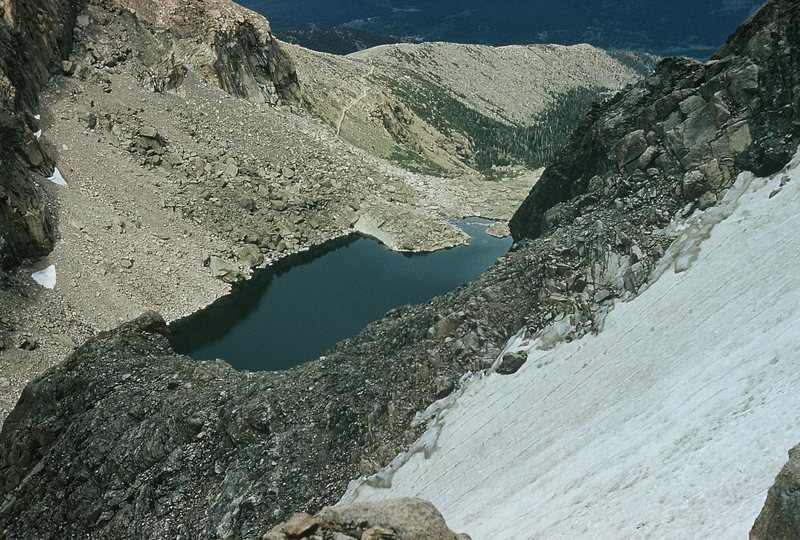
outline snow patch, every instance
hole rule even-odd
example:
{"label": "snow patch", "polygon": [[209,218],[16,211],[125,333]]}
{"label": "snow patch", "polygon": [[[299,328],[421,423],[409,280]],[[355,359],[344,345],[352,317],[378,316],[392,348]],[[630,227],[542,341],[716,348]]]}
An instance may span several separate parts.
{"label": "snow patch", "polygon": [[[40,139],[43,133],[43,132],[40,128],[39,130],[34,132],[34,135],[36,139]],[[39,114],[35,114],[37,115],[34,115],[35,120],[40,121],[41,119],[41,115]]]}
{"label": "snow patch", "polygon": [[67,183],[57,167],[56,167],[53,172],[52,176],[48,177],[47,179],[55,184],[62,186],[67,187]]}
{"label": "snow patch", "polygon": [[734,185],[717,205],[704,211],[697,211],[687,220],[673,220],[667,228],[658,233],[675,238],[655,269],[648,283],[654,283],[665,271],[671,267],[678,273],[687,271],[699,256],[701,244],[708,239],[714,227],[721,222],[731,216],[738,206],[741,198],[750,188],[755,178],[752,173],[746,172],[739,175]]}
{"label": "snow patch", "polygon": [[539,342],[538,345],[540,349],[547,350],[552,348],[563,341],[566,337],[575,331],[575,327],[572,322],[572,317],[569,315],[563,315],[541,331],[538,338]]}
{"label": "snow patch", "polygon": [[56,269],[54,265],[51,265],[46,268],[40,271],[31,274],[32,279],[37,283],[43,287],[49,289],[54,289],[56,282]]}
{"label": "snow patch", "polygon": [[[503,352],[527,352],[528,360],[515,375],[470,374],[455,393],[417,416],[415,423],[429,422],[427,431],[410,449],[373,477],[352,482],[342,502],[416,496],[433,501],[453,529],[467,531],[475,540],[495,538],[745,538],[788,451],[800,438],[800,354],[800,269],[795,261],[800,245],[800,152],[785,171],[767,179],[742,174],[720,205],[673,224],[666,233],[676,238],[645,291],[628,303],[619,302],[605,316],[602,332],[546,349],[541,341],[547,330],[532,338],[521,332],[509,340]],[[568,329],[563,319],[550,329],[555,337]]]}
{"label": "snow patch", "polygon": [[409,450],[398,455],[385,467],[371,476],[354,480],[349,483],[345,493],[337,504],[342,505],[352,503],[359,491],[359,487],[366,485],[377,488],[387,489],[391,488],[393,475],[415,454],[422,453],[426,459],[431,457],[435,448],[441,428],[438,421],[442,412],[454,406],[474,378],[481,378],[485,376],[484,372],[476,374],[469,372],[460,377],[458,388],[449,395],[431,404],[425,411],[417,413],[411,424],[412,427],[417,427],[428,421],[428,426],[422,436],[410,446]]}

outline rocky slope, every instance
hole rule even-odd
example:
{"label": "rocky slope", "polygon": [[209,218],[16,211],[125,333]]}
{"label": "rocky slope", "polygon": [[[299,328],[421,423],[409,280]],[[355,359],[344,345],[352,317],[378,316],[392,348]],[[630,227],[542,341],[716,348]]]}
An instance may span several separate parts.
{"label": "rocky slope", "polygon": [[[15,175],[3,177],[5,209],[0,213],[9,263],[25,256],[41,256],[55,246],[49,256],[0,275],[0,421],[16,401],[24,385],[94,333],[112,328],[148,309],[157,309],[169,321],[189,314],[220,297],[255,267],[357,231],[383,239],[396,250],[423,251],[464,243],[466,236],[449,221],[472,214],[507,221],[539,175],[522,167],[496,175],[491,182],[474,173],[453,177],[418,174],[357,148],[338,136],[335,120],[343,117],[340,135],[348,137],[354,116],[341,111],[367,84],[386,89],[386,78],[359,78],[371,69],[367,63],[312,53],[278,43],[264,19],[225,0],[211,2],[123,0],[92,0],[68,16],[57,10],[77,3],[9,2],[4,12],[19,29],[37,18],[11,15],[41,10],[41,32],[8,31],[8,66],[21,65],[14,51],[25,52],[35,70],[8,69],[18,80],[20,101],[8,106],[17,114],[11,130],[21,149],[2,148]],[[560,60],[597,58],[613,72],[608,80],[619,86],[635,74],[598,51],[559,49]],[[53,291],[32,283],[30,274],[52,266],[57,280]],[[365,122],[394,149],[401,148],[378,117]],[[457,140],[469,145],[464,136],[433,131],[452,157]],[[56,164],[67,186],[45,181]],[[412,110],[395,97],[391,103],[392,111]],[[452,170],[466,170],[459,157],[451,159]],[[39,103],[33,100],[49,77]]]}
{"label": "rocky slope", "polygon": [[[6,0],[0,6],[1,96],[3,106],[1,127],[4,141],[0,163],[3,173],[0,188],[0,231],[0,258],[7,264],[45,255],[52,249],[55,236],[52,211],[44,201],[45,194],[27,174],[30,169],[45,177],[52,175],[54,163],[33,133],[39,131],[39,94],[52,74],[63,70],[70,75],[76,68],[68,59],[72,48],[73,34],[79,3],[55,0],[31,2]],[[162,47],[149,47],[138,51],[143,64],[141,75],[143,83],[158,91],[177,88],[183,82],[188,64],[230,94],[269,103],[298,101],[299,94],[296,74],[291,62],[272,37],[269,26],[263,18],[233,4],[216,4],[206,12],[204,4],[198,13],[196,3],[178,1],[165,3],[145,0],[126,0],[118,2],[92,2],[104,7],[109,15],[142,14],[141,20],[149,31],[161,36]],[[127,44],[105,42],[91,49],[91,63],[111,68],[126,59],[131,50]],[[216,21],[210,32],[205,32],[198,21]],[[198,43],[197,35],[204,36]]]}
{"label": "rocky slope", "polygon": [[[774,0],[733,36],[710,65],[670,59],[653,76],[592,111],[515,219],[515,234],[525,240],[476,282],[429,303],[396,310],[352,340],[341,343],[323,359],[282,373],[239,374],[222,362],[197,362],[171,353],[163,322],[152,315],[86,342],[65,360],[29,385],[0,433],[0,526],[7,538],[96,535],[106,537],[256,537],[300,509],[312,512],[339,499],[351,478],[374,473],[411,445],[411,452],[431,452],[425,439],[416,442],[432,412],[417,414],[455,388],[464,373],[493,366],[508,374],[519,368],[519,357],[500,354],[509,337],[521,329],[549,344],[599,330],[612,298],[636,295],[673,239],[666,228],[680,214],[713,204],[741,167],[757,165],[761,173],[780,170],[798,144],[798,1]],[[164,109],[130,111],[121,102],[96,101],[114,120],[109,131],[126,144],[104,147],[104,156],[130,155],[151,167],[140,181],[103,196],[96,176],[78,160],[61,155],[86,179],[84,198],[105,197],[123,212],[126,190],[162,187],[187,196],[203,189],[178,224],[185,232],[176,245],[187,252],[213,221],[212,203],[226,201],[223,183],[256,190],[261,167],[276,184],[306,163],[296,154],[293,168],[257,163],[255,151],[270,147],[281,164],[293,156],[263,142],[242,155],[227,155],[228,145],[196,136],[225,112],[249,128],[249,110],[211,92],[186,68],[185,99],[204,105],[209,115],[191,134],[168,122],[154,133],[147,129],[169,111],[187,114],[181,102],[167,94]],[[144,233],[153,243],[124,256],[132,265],[109,265],[106,279],[128,292],[141,255],[148,262],[158,251],[158,228],[134,215],[104,229],[101,222],[75,223],[73,236],[122,235],[126,243]],[[59,141],[113,141],[104,128],[80,130],[76,104],[109,99],[104,92],[68,79],[65,101],[54,100],[53,132]],[[220,150],[211,162],[251,171],[226,177],[201,168],[200,177],[186,173],[203,146],[215,143]],[[164,150],[164,142],[199,140],[163,175],[153,140]],[[135,71],[115,66],[99,75],[110,79],[111,95],[145,97],[125,90],[136,85]],[[259,120],[312,126],[279,111],[259,109]],[[186,254],[191,273],[175,279],[177,283],[202,275],[202,262]],[[167,311],[189,302],[169,295],[159,293]],[[218,238],[223,247],[232,243],[220,219]],[[87,260],[104,260],[98,245]],[[373,162],[357,161],[367,175]]]}
{"label": "rocky slope", "polygon": [[[300,507],[314,512],[323,502],[331,503],[350,478],[373,467],[364,450],[380,448],[375,459],[390,459],[394,441],[384,441],[387,420],[404,432],[409,418],[422,404],[412,389],[419,384],[431,392],[447,390],[447,379],[433,380],[437,364],[443,365],[443,359],[430,360],[414,369],[399,365],[386,372],[386,366],[375,366],[373,354],[335,354],[324,362],[302,366],[292,372],[240,374],[221,362],[198,362],[171,354],[163,321],[152,314],[89,341],[37,383],[30,384],[3,427],[1,456],[4,499],[0,509],[0,525],[8,538],[32,536],[78,536],[88,533],[109,537],[256,537]],[[71,493],[67,499],[53,500],[36,478],[52,477],[48,485]],[[48,512],[42,514],[30,497],[51,501]],[[98,435],[90,440],[78,434],[90,431]],[[64,399],[43,398],[54,391]]]}
{"label": "rocky slope", "polygon": [[573,219],[601,193],[621,199],[646,196],[656,182],[680,195],[686,203],[702,209],[714,204],[720,191],[726,189],[741,170],[752,170],[759,174],[769,174],[780,169],[794,152],[798,130],[798,102],[795,94],[800,75],[800,61],[792,46],[798,39],[795,9],[784,20],[777,16],[777,3],[770,3],[751,21],[742,26],[708,63],[700,64],[684,59],[669,59],[659,66],[654,76],[634,91],[620,94],[602,108],[596,108],[573,134],[560,157],[546,172],[510,222],[515,239],[536,237],[556,221]]}
{"label": "rocky slope", "polygon": [[[537,45],[494,47],[437,42],[433,43],[384,45],[355,53],[348,57],[375,67],[380,74],[401,80],[403,75],[436,83],[447,89],[466,106],[491,118],[508,124],[523,125],[534,123],[540,111],[570,89],[580,86],[600,87],[614,92],[641,77],[649,74],[649,68],[655,64],[656,57],[631,53],[614,54],[588,45],[563,46],[553,45]],[[632,68],[637,61],[642,61],[641,69]]]}

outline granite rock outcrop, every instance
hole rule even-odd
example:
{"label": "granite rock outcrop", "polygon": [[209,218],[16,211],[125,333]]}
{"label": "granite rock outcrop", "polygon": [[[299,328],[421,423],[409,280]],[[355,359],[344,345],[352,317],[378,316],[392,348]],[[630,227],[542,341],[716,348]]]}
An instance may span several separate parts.
{"label": "granite rock outcrop", "polygon": [[300,97],[298,79],[292,61],[275,38],[266,19],[232,2],[196,2],[188,0],[101,0],[96,3],[105,9],[96,13],[113,13],[116,8],[132,13],[151,32],[160,45],[160,51],[150,51],[151,75],[157,83],[154,87],[172,89],[180,85],[185,66],[190,66],[229,94],[262,103],[285,104],[299,103]]}
{"label": "granite rock outcrop", "polygon": [[448,528],[443,517],[430,502],[414,498],[401,498],[372,503],[360,503],[343,506],[326,507],[314,516],[302,513],[296,514],[286,522],[278,526],[263,536],[261,540],[278,540],[332,538],[334,540],[379,540],[383,539],[402,540],[471,540],[468,535],[455,533]]}
{"label": "granite rock outcrop", "polygon": [[689,212],[695,207],[704,208],[714,204],[721,192],[730,186],[740,171],[750,170],[762,176],[777,172],[789,161],[800,139],[800,52],[798,48],[798,7],[796,1],[770,1],[750,20],[740,27],[710,60],[702,64],[685,58],[669,58],[658,64],[654,75],[608,101],[596,106],[575,130],[561,153],[549,167],[511,220],[510,227],[515,239],[536,238],[555,225],[555,219],[570,220],[601,198],[611,197],[615,202],[645,196],[656,188],[663,193],[672,192]]}

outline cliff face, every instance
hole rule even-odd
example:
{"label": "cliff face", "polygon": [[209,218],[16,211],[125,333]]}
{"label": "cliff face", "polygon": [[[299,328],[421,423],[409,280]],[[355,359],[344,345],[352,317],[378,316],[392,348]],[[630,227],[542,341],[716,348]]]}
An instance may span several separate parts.
{"label": "cliff face", "polygon": [[682,202],[703,208],[713,205],[721,191],[729,187],[739,171],[750,170],[763,175],[777,171],[790,160],[800,138],[800,51],[798,2],[792,0],[768,2],[753,18],[739,29],[708,63],[701,64],[685,59],[667,59],[658,66],[654,76],[595,108],[574,132],[561,153],[543,175],[510,223],[514,239],[535,238],[555,225],[555,213],[568,220],[580,215],[581,209],[601,197],[610,195],[619,199],[654,188],[675,193]]}
{"label": "cliff face", "polygon": [[3,105],[10,106],[9,100],[21,111],[30,112],[38,102],[37,95],[52,73],[60,69],[60,61],[68,55],[72,44],[72,31],[74,27],[76,12],[80,3],[67,0],[0,0],[0,22],[2,45],[0,62],[3,72]]}
{"label": "cliff face", "polygon": [[51,72],[60,70],[60,63],[70,50],[77,3],[64,0],[1,0],[0,5],[0,137],[3,143],[0,149],[0,265],[14,264],[25,258],[42,256],[52,249],[54,237],[52,219],[43,199],[43,193],[28,176],[30,170],[35,170],[47,176],[52,172],[52,161],[32,133],[38,129],[38,121],[34,118],[38,102],[37,95],[47,81]]}
{"label": "cliff face", "polygon": [[[0,115],[0,137],[4,143],[0,152],[0,266],[13,265],[27,258],[41,257],[49,252],[53,247],[54,233],[51,215],[45,203],[43,191],[29,179],[29,168],[35,164],[39,167],[46,167],[46,158],[37,141],[33,140],[25,122],[17,115],[11,112],[3,111]],[[30,153],[32,160],[27,159]]]}
{"label": "cliff face", "polygon": [[199,2],[188,0],[157,1],[153,0],[103,0],[100,4],[112,9],[115,4],[136,14],[137,18],[158,38],[169,52],[165,62],[185,63],[230,94],[258,102],[279,103],[297,103],[300,97],[299,86],[293,63],[272,34],[270,26],[266,19],[232,2],[221,1]]}

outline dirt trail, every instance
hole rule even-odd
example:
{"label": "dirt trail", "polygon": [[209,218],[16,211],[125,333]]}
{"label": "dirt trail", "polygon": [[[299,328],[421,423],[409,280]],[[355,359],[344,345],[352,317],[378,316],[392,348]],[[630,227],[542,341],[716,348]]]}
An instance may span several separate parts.
{"label": "dirt trail", "polygon": [[365,86],[362,90],[361,95],[354,99],[346,106],[342,110],[339,118],[336,124],[336,134],[339,135],[340,133],[342,124],[346,115],[354,106],[367,97],[368,93],[369,86],[366,80],[367,78],[373,76],[375,68],[372,66],[369,73],[366,78],[365,76],[364,82]]}

